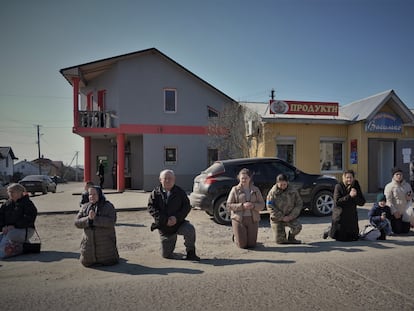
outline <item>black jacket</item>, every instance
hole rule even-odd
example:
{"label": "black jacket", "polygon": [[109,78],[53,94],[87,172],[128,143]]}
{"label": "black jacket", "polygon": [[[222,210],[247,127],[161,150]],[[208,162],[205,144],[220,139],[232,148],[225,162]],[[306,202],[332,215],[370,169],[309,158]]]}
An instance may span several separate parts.
{"label": "black jacket", "polygon": [[12,225],[16,228],[22,229],[23,228],[33,228],[35,227],[34,223],[37,216],[37,210],[34,204],[27,195],[14,202],[10,200],[6,201],[0,208],[0,231],[5,226]]}
{"label": "black jacket", "polygon": [[375,202],[372,207],[368,213],[368,216],[371,224],[378,224],[381,220],[381,215],[382,213],[386,213],[386,218],[389,220],[393,219],[392,218],[390,207],[386,205],[383,207],[379,206],[378,202]]}
{"label": "black jacket", "polygon": [[[340,241],[353,241],[358,240],[359,236],[358,218],[357,211],[357,206],[363,206],[366,201],[364,197],[359,184],[357,180],[354,180],[351,186],[346,186],[342,181],[335,186],[334,195],[334,200],[335,204],[332,215],[331,237]],[[349,195],[351,187],[357,189],[357,196],[353,198]]]}
{"label": "black jacket", "polygon": [[[161,184],[151,192],[148,203],[148,211],[154,219],[154,222],[151,227],[151,231],[158,228],[161,234],[168,235],[176,233],[179,227],[180,227],[191,210],[191,206],[187,195],[185,191],[175,184],[167,201],[166,197],[166,193],[162,191]],[[167,223],[169,216],[176,216],[177,222],[174,226],[168,227]]]}

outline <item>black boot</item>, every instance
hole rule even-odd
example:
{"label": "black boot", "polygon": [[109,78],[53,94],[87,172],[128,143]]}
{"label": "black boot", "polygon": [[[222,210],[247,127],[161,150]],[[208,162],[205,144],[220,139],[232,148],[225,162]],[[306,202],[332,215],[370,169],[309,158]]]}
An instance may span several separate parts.
{"label": "black boot", "polygon": [[186,260],[195,261],[200,261],[200,257],[197,256],[195,250],[192,250],[187,252]]}
{"label": "black boot", "polygon": [[288,244],[300,244],[303,243],[299,240],[296,240],[294,235],[292,235],[289,231],[288,237],[288,241],[287,239]]}

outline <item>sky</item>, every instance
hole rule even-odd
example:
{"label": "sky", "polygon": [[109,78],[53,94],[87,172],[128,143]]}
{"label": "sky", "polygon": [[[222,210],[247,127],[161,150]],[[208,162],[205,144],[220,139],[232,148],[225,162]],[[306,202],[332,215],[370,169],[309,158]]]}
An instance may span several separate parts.
{"label": "sky", "polygon": [[[190,71],[237,101],[268,102],[271,90],[275,90],[276,99],[338,102],[341,106],[392,89],[410,109],[414,109],[414,1],[408,0],[171,0],[78,0],[66,1],[60,0],[12,1],[0,0],[0,146],[11,146],[17,158],[30,161],[41,155],[68,165],[83,165],[83,138],[72,133],[73,119],[72,87],[59,72],[60,69],[150,48],[156,48]],[[38,145],[37,126],[39,126],[40,140]]]}

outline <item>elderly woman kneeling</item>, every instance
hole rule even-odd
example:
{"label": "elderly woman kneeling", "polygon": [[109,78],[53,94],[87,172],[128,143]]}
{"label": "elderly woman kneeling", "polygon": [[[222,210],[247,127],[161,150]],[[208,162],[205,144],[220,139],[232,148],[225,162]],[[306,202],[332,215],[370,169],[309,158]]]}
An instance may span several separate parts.
{"label": "elderly woman kneeling", "polygon": [[116,242],[115,226],[116,220],[116,211],[112,203],[106,200],[100,187],[94,186],[88,189],[89,195],[89,202],[83,205],[76,217],[75,222],[76,227],[84,230],[82,241],[81,240],[80,260],[83,265],[87,267],[95,265],[112,265],[118,263],[119,257]]}
{"label": "elderly woman kneeling", "polygon": [[7,187],[7,191],[9,198],[0,208],[0,227],[1,231],[0,236],[0,257],[1,259],[22,254],[23,252],[23,242],[33,236],[35,229],[35,220],[37,216],[37,210],[34,204],[26,193],[26,189],[21,184],[13,183]]}

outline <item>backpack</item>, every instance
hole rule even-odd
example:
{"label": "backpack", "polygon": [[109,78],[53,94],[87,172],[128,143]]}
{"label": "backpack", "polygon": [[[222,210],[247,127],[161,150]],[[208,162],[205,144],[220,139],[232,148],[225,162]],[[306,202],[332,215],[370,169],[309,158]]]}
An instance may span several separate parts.
{"label": "backpack", "polygon": [[379,229],[370,224],[367,224],[360,232],[360,238],[361,240],[376,241],[381,235],[381,233]]}

